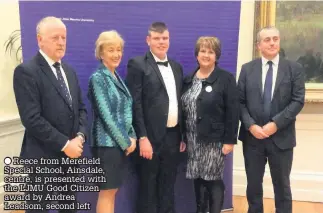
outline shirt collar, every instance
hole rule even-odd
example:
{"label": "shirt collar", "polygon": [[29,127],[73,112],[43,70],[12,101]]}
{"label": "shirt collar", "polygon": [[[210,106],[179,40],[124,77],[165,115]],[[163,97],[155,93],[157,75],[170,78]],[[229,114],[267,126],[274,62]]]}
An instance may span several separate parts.
{"label": "shirt collar", "polygon": [[[50,66],[54,66],[52,65],[56,62],[50,58],[40,49],[39,51],[40,53],[45,59]],[[57,61],[60,63],[61,63],[61,60]]]}
{"label": "shirt collar", "polygon": [[[279,60],[279,54],[277,54],[276,57],[271,60],[273,63],[273,65],[278,66]],[[262,65],[266,65],[269,60],[262,56]]]}
{"label": "shirt collar", "polygon": [[154,58],[156,62],[163,62],[168,61],[167,54],[166,55],[165,59],[163,60],[159,59],[156,55],[153,54],[151,50],[150,51]]}

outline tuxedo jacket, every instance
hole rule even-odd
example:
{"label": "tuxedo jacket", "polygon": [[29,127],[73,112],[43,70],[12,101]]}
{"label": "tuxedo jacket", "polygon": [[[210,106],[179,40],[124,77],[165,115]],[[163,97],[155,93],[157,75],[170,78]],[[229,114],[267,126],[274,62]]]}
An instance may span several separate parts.
{"label": "tuxedo jacket", "polygon": [[74,69],[62,61],[62,67],[66,75],[72,100],[72,107],[69,106],[67,98],[64,95],[57,79],[44,57],[39,53],[29,61],[21,64],[15,68],[13,81],[15,97],[22,123],[25,129],[21,151],[21,157],[25,158],[54,157],[63,157],[66,155],[60,150],[65,146],[67,141],[76,137],[78,132],[83,133],[86,137],[87,129],[87,113],[86,108],[82,100],[82,95],[77,76]]}
{"label": "tuxedo jacket", "polygon": [[[274,121],[278,128],[277,132],[270,137],[280,149],[287,149],[296,146],[295,121],[298,114],[302,109],[304,105],[305,89],[305,85],[304,70],[300,64],[285,59],[280,57],[278,67],[276,81],[271,103],[270,121]],[[249,132],[250,125],[255,124],[261,126],[265,125],[263,105],[262,80],[262,62],[260,57],[242,66],[238,84],[240,100],[240,112],[241,126],[239,135],[239,139],[243,142],[254,144],[258,144],[261,142]]]}
{"label": "tuxedo jacket", "polygon": [[[169,105],[169,99],[164,81],[160,71],[150,51],[143,56],[140,56],[130,59],[127,66],[127,71],[126,82],[134,101],[133,112],[134,110],[134,119],[133,124],[138,138],[145,136],[147,136],[152,145],[159,143],[166,133],[168,115]],[[172,69],[175,81],[178,104],[178,123],[181,127],[181,95],[183,76],[183,70],[180,64],[168,57],[169,64]]]}

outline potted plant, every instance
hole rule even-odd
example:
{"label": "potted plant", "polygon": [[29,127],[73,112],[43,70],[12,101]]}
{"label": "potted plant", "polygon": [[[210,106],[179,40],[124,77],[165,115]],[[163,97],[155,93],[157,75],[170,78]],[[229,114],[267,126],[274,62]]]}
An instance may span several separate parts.
{"label": "potted plant", "polygon": [[17,60],[17,63],[22,63],[22,57],[21,50],[22,52],[21,39],[21,32],[20,30],[16,30],[12,32],[9,37],[5,42],[4,45],[5,49],[5,53],[9,54],[10,56],[14,55],[16,60]]}

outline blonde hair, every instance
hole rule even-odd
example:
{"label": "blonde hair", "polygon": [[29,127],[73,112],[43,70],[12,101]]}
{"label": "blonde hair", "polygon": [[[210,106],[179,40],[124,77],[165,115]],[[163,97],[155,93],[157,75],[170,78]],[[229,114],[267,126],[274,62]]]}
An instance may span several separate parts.
{"label": "blonde hair", "polygon": [[111,31],[106,31],[101,33],[97,39],[95,45],[95,55],[96,59],[101,60],[101,55],[104,45],[119,44],[120,44],[123,51],[124,46],[124,41],[121,36],[118,32],[114,30],[109,30]]}
{"label": "blonde hair", "polygon": [[217,60],[220,58],[221,54],[221,44],[220,40],[216,37],[208,36],[202,36],[200,37],[199,37],[196,43],[195,48],[195,56],[197,57],[200,50],[203,47],[212,49],[215,53],[216,54],[216,58]]}

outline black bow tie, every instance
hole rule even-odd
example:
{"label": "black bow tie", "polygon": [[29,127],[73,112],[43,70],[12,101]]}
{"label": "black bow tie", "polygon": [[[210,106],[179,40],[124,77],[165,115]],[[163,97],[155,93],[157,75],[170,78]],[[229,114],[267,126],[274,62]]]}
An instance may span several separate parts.
{"label": "black bow tie", "polygon": [[156,62],[158,66],[159,65],[165,65],[163,66],[168,67],[168,61],[164,61],[166,62]]}

